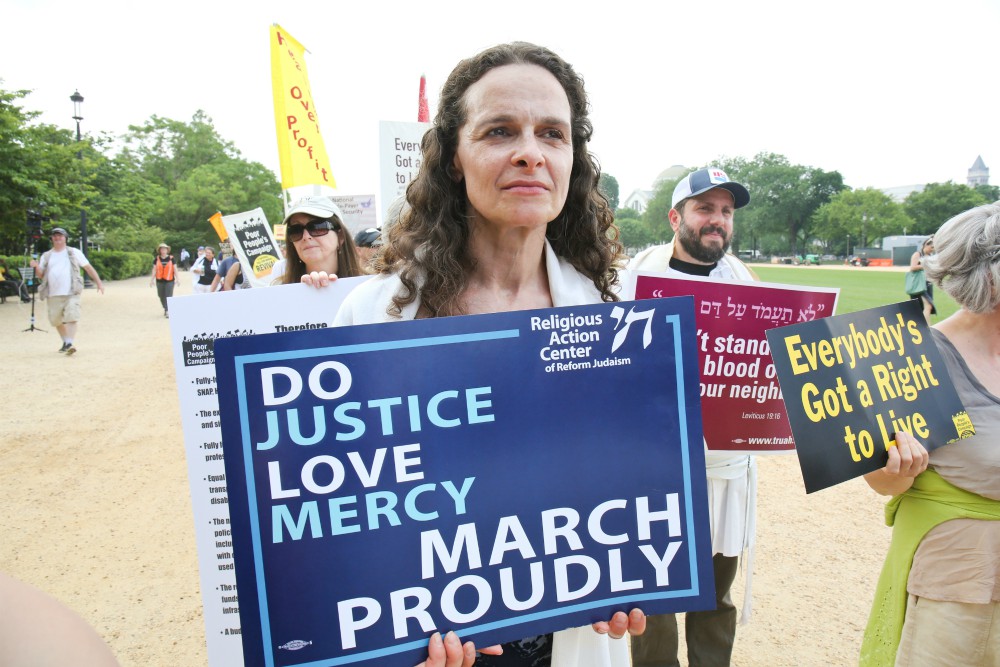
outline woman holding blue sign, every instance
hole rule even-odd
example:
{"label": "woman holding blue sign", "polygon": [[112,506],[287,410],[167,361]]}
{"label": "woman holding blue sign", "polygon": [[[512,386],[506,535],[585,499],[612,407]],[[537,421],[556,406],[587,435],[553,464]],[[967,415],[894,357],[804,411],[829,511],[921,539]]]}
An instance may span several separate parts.
{"label": "woman holding blue sign", "polygon": [[[622,248],[613,232],[613,213],[598,186],[600,170],[587,148],[592,132],[582,78],[562,58],[542,47],[520,42],[496,46],[458,64],[445,83],[433,127],[423,137],[421,170],[406,191],[410,208],[389,231],[386,243],[373,260],[377,276],[356,288],[345,300],[333,323],[343,325],[545,308],[616,301],[617,267],[623,262]],[[451,667],[481,665],[626,667],[629,663],[626,642],[607,641],[645,631],[645,615],[637,608],[628,615],[618,611],[610,621],[505,644],[503,657],[477,656],[470,642],[463,647],[454,633],[432,636],[426,667]],[[304,276],[301,281],[321,287],[336,278],[321,272]]]}
{"label": "woman holding blue sign", "polygon": [[886,508],[887,523],[893,526],[892,542],[879,581],[861,652],[861,665],[1000,665],[1000,520],[1000,340],[1000,204],[990,204],[959,214],[944,224],[933,239],[937,254],[922,258],[927,275],[958,302],[960,310],[930,330],[956,390],[974,426],[976,435],[934,449],[929,455],[909,434],[896,433],[898,447],[890,448],[887,468],[865,475],[867,483],[880,493],[894,496]]}

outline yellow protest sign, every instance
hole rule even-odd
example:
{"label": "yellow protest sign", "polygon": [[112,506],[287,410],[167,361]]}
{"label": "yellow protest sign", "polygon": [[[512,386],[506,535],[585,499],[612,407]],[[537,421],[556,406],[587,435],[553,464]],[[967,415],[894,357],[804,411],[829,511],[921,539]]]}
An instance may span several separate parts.
{"label": "yellow protest sign", "polygon": [[273,24],[270,32],[272,77],[272,84],[282,186],[285,191],[299,186],[320,185],[337,188],[322,137],[315,104],[309,83],[304,57],[305,49],[299,42],[278,25]]}

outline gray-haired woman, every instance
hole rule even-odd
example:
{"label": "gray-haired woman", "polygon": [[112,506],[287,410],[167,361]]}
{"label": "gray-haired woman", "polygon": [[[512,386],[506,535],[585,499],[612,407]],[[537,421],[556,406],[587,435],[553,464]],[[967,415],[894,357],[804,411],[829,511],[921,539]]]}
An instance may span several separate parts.
{"label": "gray-haired woman", "polygon": [[920,444],[905,434],[896,434],[901,447],[890,449],[890,465],[865,477],[877,492],[894,496],[886,508],[887,522],[894,526],[892,541],[879,582],[862,648],[861,665],[1000,665],[1000,520],[1000,400],[1000,204],[991,204],[967,211],[946,222],[934,237],[935,254],[922,259],[927,276],[957,301],[961,309],[931,329],[950,377],[976,429],[976,435],[932,450],[927,468],[919,473]]}

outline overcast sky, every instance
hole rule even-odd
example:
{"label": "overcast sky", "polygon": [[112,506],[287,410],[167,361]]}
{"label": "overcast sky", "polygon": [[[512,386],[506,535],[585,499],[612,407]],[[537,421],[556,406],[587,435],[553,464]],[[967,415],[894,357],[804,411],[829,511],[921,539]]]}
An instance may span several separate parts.
{"label": "overcast sky", "polygon": [[199,108],[213,119],[216,129],[247,157],[279,172],[270,77],[269,26],[277,22],[308,49],[306,62],[331,166],[341,194],[378,193],[378,121],[416,121],[420,74],[426,74],[432,117],[440,87],[456,62],[500,41],[525,40],[545,45],[569,61],[586,80],[595,131],[591,150],[620,185],[622,201],[634,188],[648,189],[660,171],[674,164],[699,166],[721,155],[750,157],[763,150],[786,155],[792,162],[841,172],[850,187],[884,187],[951,180],[963,183],[977,154],[993,171],[992,184],[1000,183],[1000,87],[997,83],[1000,4],[999,0],[786,2],[780,0],[699,2],[613,0],[599,3],[557,0],[523,3],[376,0],[303,2],[183,0],[151,4],[105,0],[0,0],[4,36],[0,41],[0,88],[33,90],[22,105],[42,112],[41,121],[73,128],[71,95],[77,88],[84,97],[82,132],[120,134],[154,114],[187,122]]}

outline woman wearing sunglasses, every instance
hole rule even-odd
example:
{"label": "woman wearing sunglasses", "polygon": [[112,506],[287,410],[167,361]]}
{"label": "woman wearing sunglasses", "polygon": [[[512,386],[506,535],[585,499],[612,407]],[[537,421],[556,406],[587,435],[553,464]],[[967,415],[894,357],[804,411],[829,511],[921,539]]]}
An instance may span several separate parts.
{"label": "woman wearing sunglasses", "polygon": [[303,275],[321,271],[341,277],[359,276],[365,273],[358,261],[352,237],[343,227],[341,212],[334,202],[326,197],[314,196],[301,199],[293,205],[283,221],[286,226],[286,241],[285,258],[274,265],[275,284],[297,284]]}

